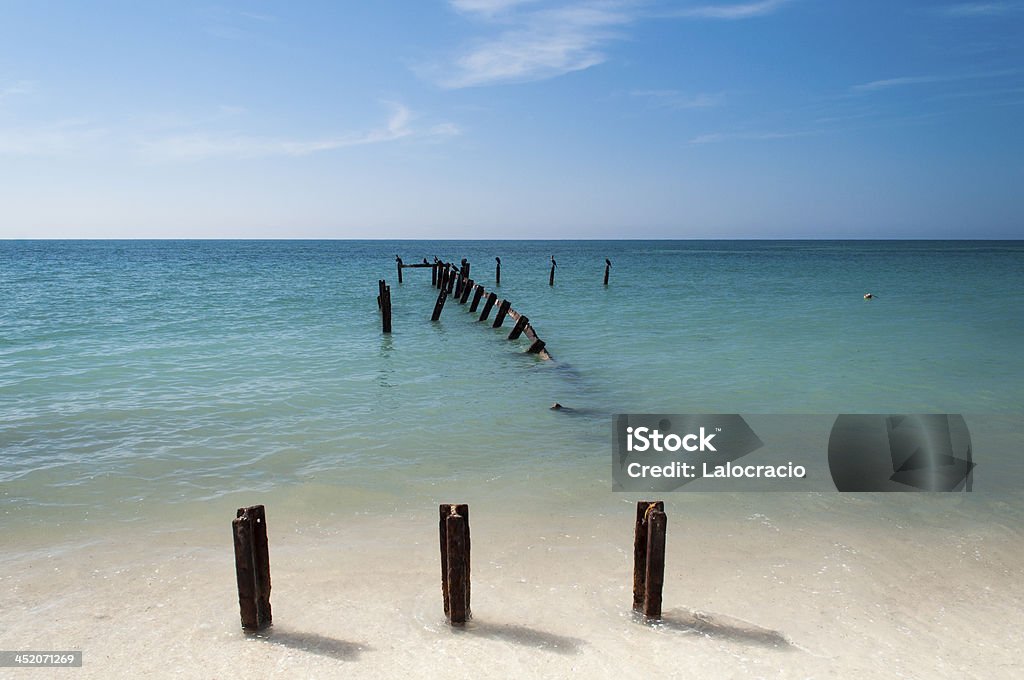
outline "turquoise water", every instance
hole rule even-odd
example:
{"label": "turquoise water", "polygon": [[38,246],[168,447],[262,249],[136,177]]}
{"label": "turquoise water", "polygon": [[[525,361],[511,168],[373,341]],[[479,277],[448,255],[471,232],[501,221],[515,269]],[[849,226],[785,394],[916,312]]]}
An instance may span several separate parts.
{"label": "turquoise water", "polygon": [[[6,523],[37,523],[57,514],[132,521],[183,503],[288,494],[348,503],[420,504],[441,494],[476,489],[509,499],[608,493],[609,415],[615,412],[735,412],[758,413],[935,412],[1019,414],[1024,404],[1024,247],[1021,242],[666,242],[524,241],[134,242],[0,242],[0,498]],[[407,269],[397,284],[394,255],[409,263],[427,259],[471,260],[473,278],[492,288],[495,256],[502,257],[501,294],[529,317],[555,359],[549,362],[525,353],[526,341],[508,342],[506,329],[495,331],[450,299],[438,324],[428,321],[436,296],[428,269]],[[395,333],[383,337],[375,299],[378,277],[391,283]],[[547,281],[551,255],[559,261],[554,288]],[[606,257],[613,261],[610,287],[601,285]],[[573,414],[548,411],[554,400],[578,410]]]}

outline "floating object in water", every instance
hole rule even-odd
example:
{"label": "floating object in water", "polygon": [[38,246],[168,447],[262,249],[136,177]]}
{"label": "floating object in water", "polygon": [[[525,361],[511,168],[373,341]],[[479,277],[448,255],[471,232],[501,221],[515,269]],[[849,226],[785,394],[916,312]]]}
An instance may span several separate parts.
{"label": "floating object in water", "polygon": [[874,296],[871,292],[864,294],[863,298],[866,300],[869,300],[874,298]]}
{"label": "floating object in water", "polygon": [[552,410],[561,410],[564,408],[560,403],[556,402],[549,408]]}

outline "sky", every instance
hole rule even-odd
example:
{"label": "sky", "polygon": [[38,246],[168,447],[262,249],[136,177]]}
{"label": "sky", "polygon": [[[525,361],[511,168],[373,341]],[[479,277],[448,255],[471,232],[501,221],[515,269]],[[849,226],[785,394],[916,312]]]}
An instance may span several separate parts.
{"label": "sky", "polygon": [[0,238],[1024,238],[1024,0],[900,2],[867,0],[377,0],[211,2],[0,0]]}

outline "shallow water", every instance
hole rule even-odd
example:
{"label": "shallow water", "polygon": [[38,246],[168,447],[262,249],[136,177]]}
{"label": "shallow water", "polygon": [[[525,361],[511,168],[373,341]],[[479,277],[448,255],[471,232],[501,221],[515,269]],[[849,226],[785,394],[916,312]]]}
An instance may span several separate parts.
{"label": "shallow water", "polygon": [[[0,508],[6,537],[0,577],[8,596],[0,618],[0,648],[85,649],[84,678],[143,671],[198,677],[233,675],[233,664],[282,676],[440,674],[445,663],[475,676],[598,674],[627,676],[638,667],[671,675],[720,669],[719,677],[1013,677],[1021,611],[1024,503],[1018,495],[669,494],[668,623],[653,630],[633,623],[627,610],[633,497],[610,492],[610,414],[618,412],[838,413],[843,412],[950,412],[1016,418],[1024,404],[1024,244],[1010,242],[554,242],[0,242]],[[502,294],[529,317],[555,358],[544,362],[504,336],[449,299],[439,324],[428,321],[436,296],[428,269],[407,270],[397,285],[394,254],[406,260],[469,258],[474,279],[492,288],[495,256],[502,257]],[[268,641],[247,640],[239,633],[228,528],[235,507],[266,502],[271,536],[276,627]],[[473,504],[475,626],[455,635],[443,625],[436,575],[436,503],[451,500]],[[392,284],[394,334],[382,337],[375,300],[378,277]],[[1019,467],[1021,447],[1010,442],[999,465]],[[546,285],[551,254],[558,260],[555,287]],[[610,286],[601,286],[606,256],[613,261]],[[694,628],[696,610],[718,622]],[[765,645],[762,630],[788,642]],[[548,411],[555,400],[577,413]],[[362,578],[369,560],[378,578]]]}

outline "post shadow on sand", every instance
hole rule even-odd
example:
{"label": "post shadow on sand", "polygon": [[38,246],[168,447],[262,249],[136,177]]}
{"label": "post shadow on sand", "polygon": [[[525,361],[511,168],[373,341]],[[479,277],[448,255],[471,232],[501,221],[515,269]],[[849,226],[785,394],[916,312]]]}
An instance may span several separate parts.
{"label": "post shadow on sand", "polygon": [[468,635],[511,643],[564,655],[571,655],[579,653],[581,646],[586,642],[581,639],[559,635],[526,626],[514,624],[483,622],[474,619],[463,626],[450,628],[454,634]]}
{"label": "post shadow on sand", "polygon": [[273,627],[250,635],[250,639],[257,639],[265,643],[278,645],[292,649],[335,659],[341,661],[356,661],[360,653],[373,649],[365,644],[336,639],[318,634],[284,630],[278,627]]}
{"label": "post shadow on sand", "polygon": [[643,623],[653,628],[670,630],[687,633],[698,633],[705,636],[743,644],[789,650],[794,648],[793,644],[782,632],[762,627],[729,617],[685,609],[676,609],[663,613],[661,620],[648,620],[638,617]]}

